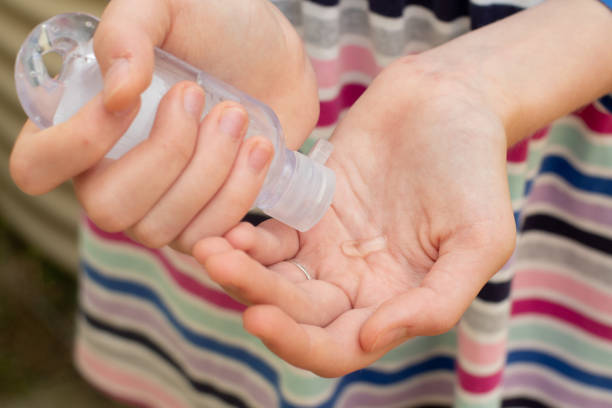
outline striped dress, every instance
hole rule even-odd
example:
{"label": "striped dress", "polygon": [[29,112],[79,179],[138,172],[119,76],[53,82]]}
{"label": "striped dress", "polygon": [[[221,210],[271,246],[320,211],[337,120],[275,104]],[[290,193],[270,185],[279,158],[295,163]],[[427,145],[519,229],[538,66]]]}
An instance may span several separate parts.
{"label": "striped dress", "polygon": [[[550,124],[508,152],[508,179],[519,233],[516,251],[508,264],[486,285],[454,329],[440,336],[413,338],[368,367],[337,379],[324,379],[284,363],[243,330],[240,317],[243,306],[230,299],[211,282],[192,259],[166,248],[151,251],[118,234],[104,233],[84,218],[81,231],[82,266],[80,306],[75,352],[76,366],[93,384],[116,398],[141,407],[426,407],[441,406],[472,407],[612,407],[612,98],[606,97]],[[402,54],[419,52],[536,3],[529,0],[479,1],[450,0],[276,0],[277,4],[304,37],[320,86],[321,114],[317,128],[305,146],[306,150],[316,138],[329,137],[340,115],[357,99],[380,69]]]}

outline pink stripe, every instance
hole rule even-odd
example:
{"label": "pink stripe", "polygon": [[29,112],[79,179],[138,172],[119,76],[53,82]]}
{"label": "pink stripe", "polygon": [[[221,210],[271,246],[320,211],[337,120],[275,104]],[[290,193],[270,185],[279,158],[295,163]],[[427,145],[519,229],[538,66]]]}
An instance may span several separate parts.
{"label": "pink stripe", "polygon": [[612,327],[600,323],[577,312],[569,308],[553,302],[539,299],[524,299],[514,301],[512,307],[512,316],[527,314],[537,314],[549,316],[565,322],[598,337],[608,340],[612,340]]}
{"label": "pink stripe", "polygon": [[506,353],[506,340],[505,338],[495,343],[484,343],[471,338],[465,331],[462,324],[459,324],[458,331],[458,342],[459,354],[464,358],[471,363],[483,366],[489,365],[499,361],[505,357]]}
{"label": "pink stripe", "polygon": [[548,135],[549,127],[545,127],[535,132],[531,137],[531,139],[536,140],[542,139]]}
{"label": "pink stripe", "polygon": [[181,288],[195,296],[219,307],[239,312],[244,311],[246,307],[233,299],[223,292],[204,286],[190,276],[182,272],[168,260],[166,256],[158,250],[151,249],[144,247],[133,241],[122,233],[109,233],[99,229],[91,220],[86,219],[89,229],[96,235],[104,239],[130,245],[148,253],[152,256],[159,260],[172,278]]}
{"label": "pink stripe", "polygon": [[588,128],[595,132],[599,133],[603,136],[612,136],[612,114],[605,113],[600,111],[592,104],[591,104],[573,114],[580,118],[581,118]]}
{"label": "pink stripe", "polygon": [[331,60],[322,60],[311,57],[311,62],[315,72],[319,86],[323,88],[328,88],[334,86],[340,82],[341,75],[346,72],[359,72],[373,78],[379,73],[381,69],[377,64],[371,50],[365,47],[356,45],[348,45],[341,48],[337,57]]}
{"label": "pink stripe", "polygon": [[507,161],[514,163],[520,163],[525,161],[527,157],[529,145],[529,139],[524,139],[513,146],[508,150],[507,155]]}
{"label": "pink stripe", "polygon": [[320,114],[317,126],[329,126],[336,123],[342,111],[350,107],[361,95],[366,89],[366,87],[360,84],[345,84],[339,94],[335,99],[328,101],[320,101]]}
{"label": "pink stripe", "polygon": [[597,289],[570,277],[565,276],[549,271],[534,269],[527,269],[518,272],[513,280],[513,290],[526,290],[536,288],[551,290],[576,301],[606,315],[612,315],[612,296],[603,291]]}
{"label": "pink stripe", "polygon": [[96,378],[105,378],[106,380],[119,386],[123,389],[128,389],[137,392],[133,393],[140,396],[147,395],[152,396],[157,403],[161,406],[170,407],[186,407],[181,402],[169,394],[165,393],[158,385],[147,381],[137,376],[121,370],[117,367],[113,367],[107,364],[90,352],[79,342],[76,349],[76,356],[87,368],[91,372],[95,372]]}
{"label": "pink stripe", "polygon": [[529,142],[532,140],[539,140],[547,136],[549,128],[545,127],[546,128],[541,129],[534,133],[531,137],[524,139],[513,146],[508,150],[507,155],[507,161],[514,163],[520,163],[526,161],[529,151]]}
{"label": "pink stripe", "polygon": [[457,368],[457,372],[459,384],[461,388],[471,393],[486,393],[491,391],[500,385],[502,377],[503,370],[500,370],[494,374],[489,376],[480,376],[472,375],[467,372],[458,363]]}

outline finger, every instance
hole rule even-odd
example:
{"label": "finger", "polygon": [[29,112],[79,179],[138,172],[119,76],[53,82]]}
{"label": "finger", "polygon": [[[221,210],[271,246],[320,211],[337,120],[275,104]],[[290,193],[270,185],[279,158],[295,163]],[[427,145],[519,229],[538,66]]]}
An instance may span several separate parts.
{"label": "finger", "polygon": [[278,221],[271,219],[255,226],[247,222],[241,223],[226,234],[225,237],[231,244],[234,248],[243,250],[256,260],[265,265],[270,265],[295,257],[299,248],[299,237],[297,231]]}
{"label": "finger", "polygon": [[98,163],[127,129],[138,111],[138,104],[131,111],[118,114],[111,114],[103,108],[102,96],[98,95],[91,100],[68,121],[40,131],[31,121],[26,122],[14,146],[10,160],[10,173],[15,182],[24,192],[35,195],[46,193],[60,184]]}
{"label": "finger", "polygon": [[163,0],[113,0],[106,8],[94,36],[94,48],[99,65],[104,76],[104,103],[106,108],[111,111],[121,111],[137,103],[139,95],[147,88],[151,81],[154,64],[154,56],[153,47],[161,44],[171,26],[171,13],[167,2]]}
{"label": "finger", "polygon": [[[198,261],[202,263],[211,279],[240,298],[251,304],[272,304],[276,305],[285,311],[298,322],[319,325],[326,325],[343,312],[349,309],[351,305],[344,292],[339,288],[326,282],[317,280],[306,281],[304,276],[295,265],[286,262],[276,265],[273,270],[265,267],[240,250],[231,249],[228,242],[223,243],[222,238],[209,238],[198,243],[194,250],[194,255]],[[291,274],[297,274],[297,280],[289,279]]]}
{"label": "finger", "polygon": [[217,193],[180,235],[173,246],[180,250],[190,253],[195,243],[202,238],[209,236],[222,236],[231,228],[238,224],[253,205],[264,181],[268,167],[273,155],[273,147],[271,142],[265,138],[256,136],[248,139],[243,142],[229,177]]}
{"label": "finger", "polygon": [[262,340],[270,350],[289,363],[324,377],[338,377],[367,366],[382,356],[384,352],[376,352],[370,353],[363,351],[359,343],[359,329],[371,314],[371,309],[353,309],[343,314],[327,327],[299,324],[278,307],[269,305],[250,306],[243,314],[243,323],[246,330]]}
{"label": "finger", "polygon": [[376,350],[387,347],[391,344],[418,335],[434,335],[446,332],[454,326],[490,277],[502,267],[512,252],[514,244],[514,226],[507,221],[496,224],[496,229],[489,229],[495,233],[486,232],[476,239],[472,236],[458,235],[441,247],[441,255],[423,281],[421,287],[412,289],[383,303],[363,327],[360,336],[363,347],[367,350]]}
{"label": "finger", "polygon": [[182,82],[173,87],[162,100],[149,138],[137,146],[120,159],[107,166],[99,166],[75,178],[75,189],[78,197],[89,216],[99,227],[109,231],[123,231],[145,215],[178,176],[189,161],[193,153],[199,120],[204,102],[204,94],[201,88],[194,83]]}
{"label": "finger", "polygon": [[195,152],[192,159],[176,181],[158,202],[154,206],[129,232],[139,241],[149,247],[161,247],[173,241],[199,212],[209,202],[226,180],[235,160],[247,127],[247,114],[241,106],[230,102],[224,102],[215,106],[205,118],[199,128]]}

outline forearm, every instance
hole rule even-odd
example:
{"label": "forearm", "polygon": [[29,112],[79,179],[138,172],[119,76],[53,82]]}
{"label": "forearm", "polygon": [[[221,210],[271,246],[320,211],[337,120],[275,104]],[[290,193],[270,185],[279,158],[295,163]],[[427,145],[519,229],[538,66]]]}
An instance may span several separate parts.
{"label": "forearm", "polygon": [[430,51],[426,54],[452,70],[456,70],[484,95],[491,107],[500,117],[506,130],[508,145],[512,144],[552,121],[612,91],[612,12],[596,0],[549,0],[540,5],[470,33]]}

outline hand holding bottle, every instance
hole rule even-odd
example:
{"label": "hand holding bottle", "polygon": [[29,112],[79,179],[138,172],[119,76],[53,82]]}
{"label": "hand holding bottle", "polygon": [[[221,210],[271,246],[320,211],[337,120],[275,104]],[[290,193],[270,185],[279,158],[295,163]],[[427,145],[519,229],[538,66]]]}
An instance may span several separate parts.
{"label": "hand holding bottle", "polygon": [[[205,97],[201,89],[193,83],[179,83],[163,98],[149,139],[117,161],[101,160],[127,128],[138,110],[140,93],[148,86],[153,68],[153,45],[160,45],[179,57],[238,87],[270,105],[278,115],[285,131],[289,147],[296,148],[311,130],[318,111],[314,80],[297,35],[276,9],[264,1],[252,2],[246,9],[238,2],[226,2],[221,6],[189,1],[149,1],[147,10],[139,10],[136,0],[120,0],[110,4],[94,37],[96,55],[104,76],[104,90],[67,122],[38,132],[32,124],[26,124],[12,154],[11,170],[16,182],[27,192],[39,195],[74,175],[76,192],[89,216],[101,227],[110,231],[125,230],[147,246],[160,246],[173,241],[179,249],[188,250],[195,240],[204,236],[222,233],[239,221],[251,206],[263,182],[273,151],[269,141],[257,136],[242,142],[247,125],[247,116],[241,106],[234,102],[225,102],[215,106],[200,124],[199,120]],[[249,27],[250,21],[266,22],[263,27]],[[208,21],[204,28],[192,20],[198,18]],[[181,13],[188,6],[191,13]]]}

